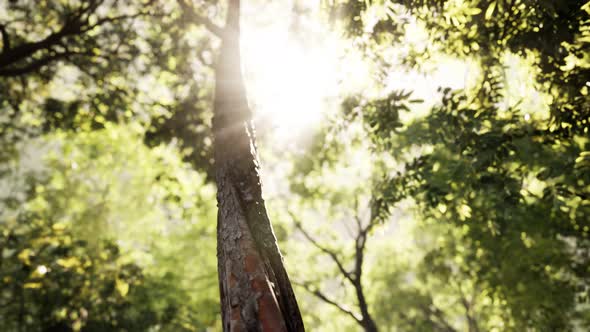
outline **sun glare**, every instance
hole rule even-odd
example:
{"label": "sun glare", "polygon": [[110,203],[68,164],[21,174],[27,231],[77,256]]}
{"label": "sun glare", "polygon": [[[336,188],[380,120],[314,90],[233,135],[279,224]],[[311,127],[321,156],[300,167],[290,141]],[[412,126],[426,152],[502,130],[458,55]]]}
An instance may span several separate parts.
{"label": "sun glare", "polygon": [[304,33],[296,34],[290,32],[290,11],[286,10],[281,18],[279,14],[272,23],[262,26],[252,23],[246,22],[242,38],[242,53],[244,61],[244,70],[250,103],[255,111],[256,121],[273,129],[275,134],[282,138],[290,138],[306,132],[315,127],[323,118],[338,94],[342,93],[342,83],[344,79],[356,81],[362,81],[368,74],[363,62],[359,56],[353,63],[348,55],[345,65],[343,61],[348,46],[342,39],[331,33],[318,22],[308,22]]}
{"label": "sun glare", "polygon": [[[292,31],[294,16],[288,2],[265,6],[254,4],[247,6],[243,22],[242,43],[243,64],[249,100],[254,111],[258,128],[265,130],[270,128],[274,137],[288,140],[309,132],[329,113],[338,109],[341,97],[358,93],[376,98],[383,97],[393,90],[412,91],[412,98],[425,100],[422,104],[414,105],[412,112],[401,114],[405,121],[425,115],[434,103],[440,86],[458,89],[470,86],[478,68],[476,63],[438,55],[435,68],[424,68],[427,72],[420,72],[398,63],[409,53],[408,44],[423,50],[429,45],[426,28],[414,21],[409,24],[402,45],[390,49],[385,56],[393,66],[382,83],[375,83],[376,72],[353,43],[334,32],[316,15],[308,15],[297,33]],[[254,20],[264,16],[264,22]],[[307,8],[313,12],[313,7]]]}
{"label": "sun glare", "polygon": [[290,130],[300,131],[309,127],[321,120],[323,104],[328,96],[335,93],[335,66],[326,61],[326,55],[333,52],[323,50],[306,48],[302,45],[291,39],[278,33],[267,33],[262,35],[253,36],[243,42],[247,46],[244,53],[247,82],[250,98],[256,112],[257,120],[263,121],[278,130],[279,134],[284,134]]}

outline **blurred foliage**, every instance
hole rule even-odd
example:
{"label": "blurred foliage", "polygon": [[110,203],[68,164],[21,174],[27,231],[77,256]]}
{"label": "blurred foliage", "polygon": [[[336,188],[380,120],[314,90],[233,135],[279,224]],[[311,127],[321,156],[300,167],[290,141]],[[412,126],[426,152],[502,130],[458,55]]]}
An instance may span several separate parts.
{"label": "blurred foliage", "polygon": [[60,131],[26,142],[21,153],[33,159],[23,159],[9,168],[2,182],[10,192],[2,198],[0,216],[3,227],[1,271],[4,289],[0,313],[2,330],[13,331],[25,330],[59,331],[70,330],[95,331],[200,331],[216,324],[218,312],[218,293],[216,288],[213,210],[214,189],[205,182],[205,178],[179,159],[177,150],[168,145],[150,149],[143,145],[140,135],[134,134],[132,128],[108,125],[104,130],[75,134]]}
{"label": "blurred foliage", "polygon": [[174,140],[182,145],[185,160],[211,174],[210,131],[212,85],[205,83],[212,80],[213,53],[217,43],[216,37],[202,27],[191,15],[190,11],[212,15],[220,10],[217,4],[206,3],[183,10],[176,2],[160,1],[129,1],[93,0],[89,1],[17,1],[2,4],[2,52],[0,56],[0,106],[3,114],[0,120],[0,134],[3,140],[42,134],[57,128],[76,131],[99,129],[107,122],[137,122],[149,133],[144,138],[150,146]]}
{"label": "blurred foliage", "polygon": [[[343,118],[352,125],[362,124],[374,155],[368,162],[388,161],[372,193],[376,218],[385,221],[399,219],[399,211],[409,204],[415,212],[414,227],[418,233],[409,236],[418,243],[399,252],[383,245],[375,255],[379,258],[367,286],[374,294],[374,315],[385,330],[424,330],[508,331],[584,330],[590,322],[588,308],[589,272],[590,188],[588,163],[590,104],[588,90],[590,7],[582,1],[360,1],[340,2],[336,7],[347,31],[377,57],[383,56],[384,42],[395,48],[397,39],[411,23],[415,31],[423,31],[426,39],[406,35],[402,63],[409,69],[422,71],[443,55],[477,62],[480,68],[471,84],[457,90],[441,87],[430,111],[424,116],[400,116],[414,109],[412,93],[404,91],[383,91],[384,98],[368,98],[365,94],[347,97],[342,104]],[[514,92],[508,77],[515,63],[528,69],[525,79],[532,80],[532,89],[521,95]],[[398,18],[407,24],[391,31],[392,38],[371,40],[381,21]],[[312,150],[310,158],[325,158],[314,164],[335,163],[326,152]],[[335,128],[343,126],[331,124],[321,139],[333,139]],[[321,170],[312,167],[297,177],[303,179]],[[329,148],[330,144],[320,144],[319,150]],[[304,188],[313,182],[306,178]],[[356,302],[342,298],[342,303]],[[539,104],[535,98],[547,101]]]}
{"label": "blurred foliage", "polygon": [[[285,174],[268,198],[275,229],[297,289],[307,328],[316,331],[370,331],[370,320],[383,331],[583,331],[590,328],[590,238],[590,92],[590,6],[586,1],[530,0],[321,0],[324,21],[361,51],[376,73],[366,73],[376,82],[372,88],[339,98],[340,112],[325,121],[302,152],[274,156]],[[224,4],[216,1],[18,1],[0,2],[0,331],[200,331],[219,328],[214,231],[215,207],[210,127],[214,59],[219,42],[215,23],[221,18]],[[445,67],[444,58],[476,66],[461,86],[443,87],[427,97],[397,83],[409,70],[429,76]],[[449,66],[443,75],[463,77],[466,73]],[[299,24],[314,13],[297,7]]]}
{"label": "blurred foliage", "polygon": [[159,313],[148,307],[142,308],[131,306],[131,297],[146,291],[141,270],[137,265],[122,263],[118,247],[113,243],[105,241],[95,248],[89,248],[85,240],[76,240],[63,224],[48,221],[31,214],[22,216],[4,228],[1,240],[2,252],[2,329],[8,331],[40,329],[44,331],[80,330],[84,326],[84,331],[117,330],[144,330],[153,324],[166,323],[166,318],[158,317]]}

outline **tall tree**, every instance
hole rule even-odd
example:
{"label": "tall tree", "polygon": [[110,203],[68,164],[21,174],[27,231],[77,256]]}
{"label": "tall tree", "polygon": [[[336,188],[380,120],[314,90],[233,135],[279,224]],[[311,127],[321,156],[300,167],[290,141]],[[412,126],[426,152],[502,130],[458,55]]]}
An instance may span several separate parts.
{"label": "tall tree", "polygon": [[297,302],[292,289],[262,197],[253,125],[241,72],[239,39],[240,33],[240,0],[230,0],[219,60],[216,70],[216,87],[213,124],[218,206],[218,265],[223,325],[224,331],[300,331],[304,329]]}

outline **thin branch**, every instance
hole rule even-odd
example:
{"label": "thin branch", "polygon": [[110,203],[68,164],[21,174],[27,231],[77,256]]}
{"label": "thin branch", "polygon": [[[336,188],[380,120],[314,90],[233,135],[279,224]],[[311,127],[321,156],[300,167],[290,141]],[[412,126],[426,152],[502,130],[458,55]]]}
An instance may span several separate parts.
{"label": "thin branch", "polygon": [[355,239],[355,234],[351,228],[351,226],[346,222],[345,222],[342,224],[344,228],[345,229],[347,234],[351,239]]}
{"label": "thin branch", "polygon": [[459,301],[463,307],[465,311],[465,317],[468,323],[468,332],[478,332],[479,328],[477,322],[472,315],[472,304],[475,300],[475,296],[476,288],[474,285],[473,289],[473,293],[471,301],[467,299],[467,296],[460,285],[462,284],[455,279],[451,279],[451,283],[457,290],[459,294]]}
{"label": "thin branch", "polygon": [[362,325],[369,331],[376,331],[377,328],[375,323],[369,312],[367,303],[362,283],[362,278],[364,259],[364,251],[366,247],[367,236],[370,230],[377,224],[375,219],[372,214],[369,217],[369,221],[367,225],[363,227],[359,209],[357,206],[354,217],[357,222],[359,232],[355,240],[355,280],[353,283],[356,293],[359,307],[366,325]]}
{"label": "thin branch", "polygon": [[[3,51],[0,55],[0,68],[5,67],[31,57],[37,52],[43,50],[49,50],[62,43],[64,37],[85,33],[95,28],[103,25],[107,23],[112,23],[117,21],[133,19],[140,16],[155,15],[147,11],[141,11],[137,13],[99,19],[96,23],[90,25],[88,21],[89,17],[103,1],[92,1],[86,6],[79,9],[75,14],[68,17],[62,27],[41,40],[34,42],[25,43],[13,48],[7,48],[7,41],[8,39],[4,25],[0,27],[4,44]],[[2,70],[3,76],[9,76],[9,73],[22,73],[26,69],[25,73],[31,71],[30,67],[34,70],[40,64],[45,65],[56,58],[63,58],[61,55],[56,57],[50,56],[34,62],[33,66],[28,66],[23,68],[9,69]]]}
{"label": "thin branch", "polygon": [[[425,306],[422,308],[427,317],[431,315],[436,318],[436,321],[434,320],[429,319],[432,323],[436,325],[440,325],[440,329],[444,331],[453,332],[457,332],[457,330],[449,324],[444,316],[444,313],[438,308],[431,304],[431,306]],[[431,309],[431,307],[433,308],[435,309]]]}
{"label": "thin branch", "polygon": [[[367,331],[377,331],[377,327],[369,312],[367,303],[362,283],[362,275],[364,259],[364,251],[366,246],[367,234],[377,223],[372,215],[368,224],[364,227],[361,219],[358,204],[356,200],[356,209],[354,217],[358,227],[358,232],[354,239],[355,243],[354,271],[351,273],[346,270],[335,252],[319,244],[302,226],[295,216],[290,212],[291,216],[294,221],[296,228],[300,230],[304,237],[317,248],[331,257],[338,267],[339,270],[352,285],[355,291],[359,309],[360,309],[362,318],[356,321]],[[324,296],[316,294],[320,298],[322,298],[325,302],[336,305]]]}
{"label": "thin branch", "polygon": [[[469,332],[479,332],[479,327],[477,323],[477,320],[473,317],[472,312],[473,312],[472,305],[473,298],[472,301],[468,300],[466,295],[458,282],[456,285],[459,291],[460,295],[460,301],[465,311],[465,316],[467,320]],[[475,291],[475,286],[474,289]]]}
{"label": "thin branch", "polygon": [[91,0],[87,2],[87,6],[84,6],[84,4],[82,4],[77,12],[77,17],[81,17],[85,14],[89,15],[93,12],[103,3],[104,3],[104,0]]}
{"label": "thin branch", "polygon": [[353,318],[357,323],[361,324],[362,320],[357,317],[353,312],[343,307],[335,301],[329,298],[318,289],[313,289],[307,284],[294,281],[294,284],[298,285],[304,288],[306,291],[322,300],[323,301],[337,308],[337,309]]}
{"label": "thin branch", "polygon": [[62,38],[70,35],[74,35],[80,32],[80,29],[82,24],[79,20],[79,17],[72,17],[67,19],[64,25],[56,32],[52,33],[40,41],[26,43],[10,49],[4,52],[0,53],[0,67],[4,67],[33,55],[36,52],[43,49],[48,49],[60,42]]}
{"label": "thin branch", "polygon": [[400,311],[396,313],[401,319],[405,321],[410,325],[414,327],[415,325],[416,327],[416,318],[410,318],[405,312],[401,311]]}
{"label": "thin branch", "polygon": [[471,304],[465,297],[461,296],[461,302],[464,308],[465,312],[465,316],[467,320],[468,324],[469,332],[478,332],[479,330],[476,320],[473,317],[471,313],[472,311]]}
{"label": "thin branch", "polygon": [[178,0],[179,4],[183,11],[183,13],[186,17],[190,19],[196,23],[204,26],[205,28],[218,37],[222,38],[225,34],[225,29],[221,27],[215,23],[210,19],[208,17],[197,14],[195,9],[190,1],[184,0]]}
{"label": "thin branch", "polygon": [[81,32],[84,33],[94,29],[95,28],[103,25],[106,23],[111,23],[123,20],[132,19],[143,16],[150,16],[159,17],[166,16],[163,14],[156,14],[149,12],[139,12],[132,14],[127,14],[118,16],[110,17],[106,17],[98,20],[93,24],[81,29]]}
{"label": "thin branch", "polygon": [[370,209],[371,211],[368,224],[366,226],[362,226],[362,220],[358,207],[354,216],[358,226],[358,233],[355,239],[355,273],[357,276],[357,280],[359,283],[359,287],[361,287],[360,282],[360,277],[362,273],[362,269],[364,261],[364,252],[366,245],[367,238],[368,234],[378,223],[375,217],[372,213],[373,209]]}
{"label": "thin branch", "polygon": [[302,226],[300,222],[295,219],[293,215],[292,215],[296,228],[301,231],[301,232],[308,241],[318,249],[328,255],[334,262],[337,266],[340,271],[350,282],[354,283],[354,278],[351,273],[346,270],[335,252],[323,246],[316,241]]}
{"label": "thin branch", "polygon": [[0,69],[0,77],[18,76],[32,72],[38,70],[42,67],[53,61],[69,57],[69,56],[84,55],[88,56],[94,54],[91,52],[64,52],[47,56],[37,60],[23,67],[16,68]]}
{"label": "thin branch", "polygon": [[359,233],[361,231],[362,227],[362,221],[359,214],[360,204],[358,197],[355,196],[354,201],[354,208],[355,212],[354,215],[354,219],[356,222],[358,229]]}
{"label": "thin branch", "polygon": [[362,226],[362,220],[358,214],[355,214],[354,219],[356,223],[358,231],[361,232],[362,232],[363,227]]}
{"label": "thin branch", "polygon": [[2,54],[10,49],[10,42],[7,30],[6,29],[6,25],[2,24],[0,24],[0,32],[2,39],[3,45]]}

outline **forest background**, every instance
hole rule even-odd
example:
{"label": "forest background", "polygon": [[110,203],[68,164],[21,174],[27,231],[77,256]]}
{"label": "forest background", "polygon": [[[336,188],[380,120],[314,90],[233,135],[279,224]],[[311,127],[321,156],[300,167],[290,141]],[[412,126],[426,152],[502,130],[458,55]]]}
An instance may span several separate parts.
{"label": "forest background", "polygon": [[[283,1],[243,0],[242,21],[243,70],[257,130],[265,198],[308,331],[357,331],[372,326],[384,331],[584,331],[590,328],[589,284],[590,280],[590,132],[590,3],[584,1],[518,0],[363,0]],[[215,67],[226,5],[225,1],[14,0],[0,2],[0,331],[203,331],[221,329],[215,236],[216,214],[211,125]]]}

